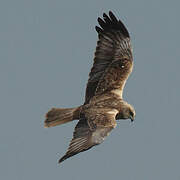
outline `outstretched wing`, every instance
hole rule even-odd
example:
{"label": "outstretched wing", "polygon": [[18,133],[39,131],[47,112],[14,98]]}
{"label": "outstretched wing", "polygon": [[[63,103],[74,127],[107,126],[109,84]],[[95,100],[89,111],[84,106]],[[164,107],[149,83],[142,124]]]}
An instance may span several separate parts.
{"label": "outstretched wing", "polygon": [[123,90],[127,79],[131,72],[132,72],[133,64],[131,60],[125,58],[123,59],[118,59],[112,62],[108,67],[100,79],[97,87],[95,93],[95,95],[99,95],[104,93],[108,91],[108,92],[112,91],[111,92],[119,96],[119,98],[122,98]]}
{"label": "outstretched wing", "polygon": [[[110,111],[110,113],[105,115],[106,114],[100,113],[98,116],[94,114],[95,115],[91,114],[90,117],[88,113],[87,116],[89,117],[86,117],[83,115],[76,126],[73,134],[73,138],[70,143],[69,147],[66,153],[59,161],[59,163],[60,163],[70,157],[75,155],[79,153],[87,150],[93,147],[94,146],[99,144],[103,142],[106,136],[108,136],[109,133],[116,125],[115,117],[117,113],[116,110],[114,111]],[[103,118],[103,123],[102,121]]]}
{"label": "outstretched wing", "polygon": [[[107,90],[114,89],[113,84],[109,84],[106,88],[107,81],[112,79],[114,81],[118,81],[118,88],[123,89],[123,85],[124,85],[127,78],[127,72],[130,73],[132,69],[132,51],[129,34],[126,28],[121,21],[116,19],[112,12],[109,12],[109,18],[104,12],[103,17],[103,21],[100,17],[98,20],[100,27],[95,26],[98,33],[99,37],[97,44],[93,66],[89,75],[86,91],[85,104],[88,103],[91,98],[97,93],[104,92],[103,88]],[[112,73],[115,67],[117,68],[116,73]],[[105,79],[108,77],[109,80]],[[106,83],[103,83],[104,80]]]}

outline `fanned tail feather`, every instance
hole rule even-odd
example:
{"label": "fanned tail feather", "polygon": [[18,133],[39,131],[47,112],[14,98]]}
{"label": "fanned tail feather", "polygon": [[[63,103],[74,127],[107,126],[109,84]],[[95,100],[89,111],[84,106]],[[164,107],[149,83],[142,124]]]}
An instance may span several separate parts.
{"label": "fanned tail feather", "polygon": [[44,123],[44,127],[51,127],[59,125],[70,122],[74,120],[79,119],[80,107],[77,107],[73,108],[52,108],[46,115],[46,119]]}

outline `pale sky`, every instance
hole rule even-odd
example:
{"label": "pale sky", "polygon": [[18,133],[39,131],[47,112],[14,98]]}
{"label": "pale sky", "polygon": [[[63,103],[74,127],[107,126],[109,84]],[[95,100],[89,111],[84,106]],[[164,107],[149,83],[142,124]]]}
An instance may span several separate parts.
{"label": "pale sky", "polygon": [[[36,180],[63,179],[67,180],[82,179],[90,180],[94,179],[151,180],[180,180],[180,121],[179,117],[180,107],[180,73],[179,69],[180,65],[179,55],[180,29],[179,13],[180,1],[176,0],[99,0],[86,1],[82,0],[71,1],[67,0],[0,0],[0,7],[0,104],[1,123],[0,128],[0,180]],[[121,19],[128,29],[131,35],[134,52],[134,70],[125,87],[124,98],[136,108],[136,118],[134,122],[126,121],[121,121],[104,143],[64,161],[60,166],[57,162],[64,154],[72,137],[75,122],[52,128],[45,129],[43,125],[45,113],[52,107],[74,107],[82,104],[84,100],[85,89],[89,72],[93,62],[93,57],[97,39],[97,34],[94,28],[97,23],[97,17],[102,16],[103,12],[107,13],[110,9],[116,16]]]}

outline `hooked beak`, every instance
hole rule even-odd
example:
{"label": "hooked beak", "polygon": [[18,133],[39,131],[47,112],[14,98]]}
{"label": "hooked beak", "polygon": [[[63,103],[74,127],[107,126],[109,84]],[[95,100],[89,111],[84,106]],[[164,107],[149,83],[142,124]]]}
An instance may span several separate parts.
{"label": "hooked beak", "polygon": [[130,118],[132,123],[134,121],[134,117],[131,116]]}

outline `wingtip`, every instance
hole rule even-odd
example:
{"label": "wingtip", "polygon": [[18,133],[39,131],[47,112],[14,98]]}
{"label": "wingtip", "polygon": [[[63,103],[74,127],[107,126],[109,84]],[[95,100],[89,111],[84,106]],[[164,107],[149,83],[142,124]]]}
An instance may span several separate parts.
{"label": "wingtip", "polygon": [[102,31],[102,29],[100,27],[96,26],[95,27],[96,31],[99,33],[103,32]]}
{"label": "wingtip", "polygon": [[65,154],[64,156],[59,159],[58,164],[60,164],[65,160],[68,158]]}
{"label": "wingtip", "polygon": [[101,27],[97,27],[96,25],[96,30],[99,34],[99,32],[104,32],[104,31],[113,29],[116,30],[120,30],[122,34],[128,37],[129,37],[129,34],[125,26],[121,21],[122,20],[117,19],[115,15],[114,15],[112,11],[109,11],[109,14],[103,13],[103,18],[98,17],[97,20],[100,26]]}
{"label": "wingtip", "polygon": [[109,11],[109,15],[112,21],[114,21],[116,24],[118,21],[116,17],[112,12],[113,11]]}
{"label": "wingtip", "polygon": [[62,164],[60,163],[64,161],[60,159],[59,159],[58,164]]}
{"label": "wingtip", "polygon": [[99,16],[97,19],[98,22],[102,20],[101,19]]}
{"label": "wingtip", "polygon": [[99,24],[102,25],[100,24],[104,24],[104,22],[99,16],[98,19],[97,19]]}
{"label": "wingtip", "polygon": [[109,15],[112,14],[113,14],[111,10],[109,11]]}
{"label": "wingtip", "polygon": [[106,17],[108,15],[105,13],[103,13],[103,17]]}

